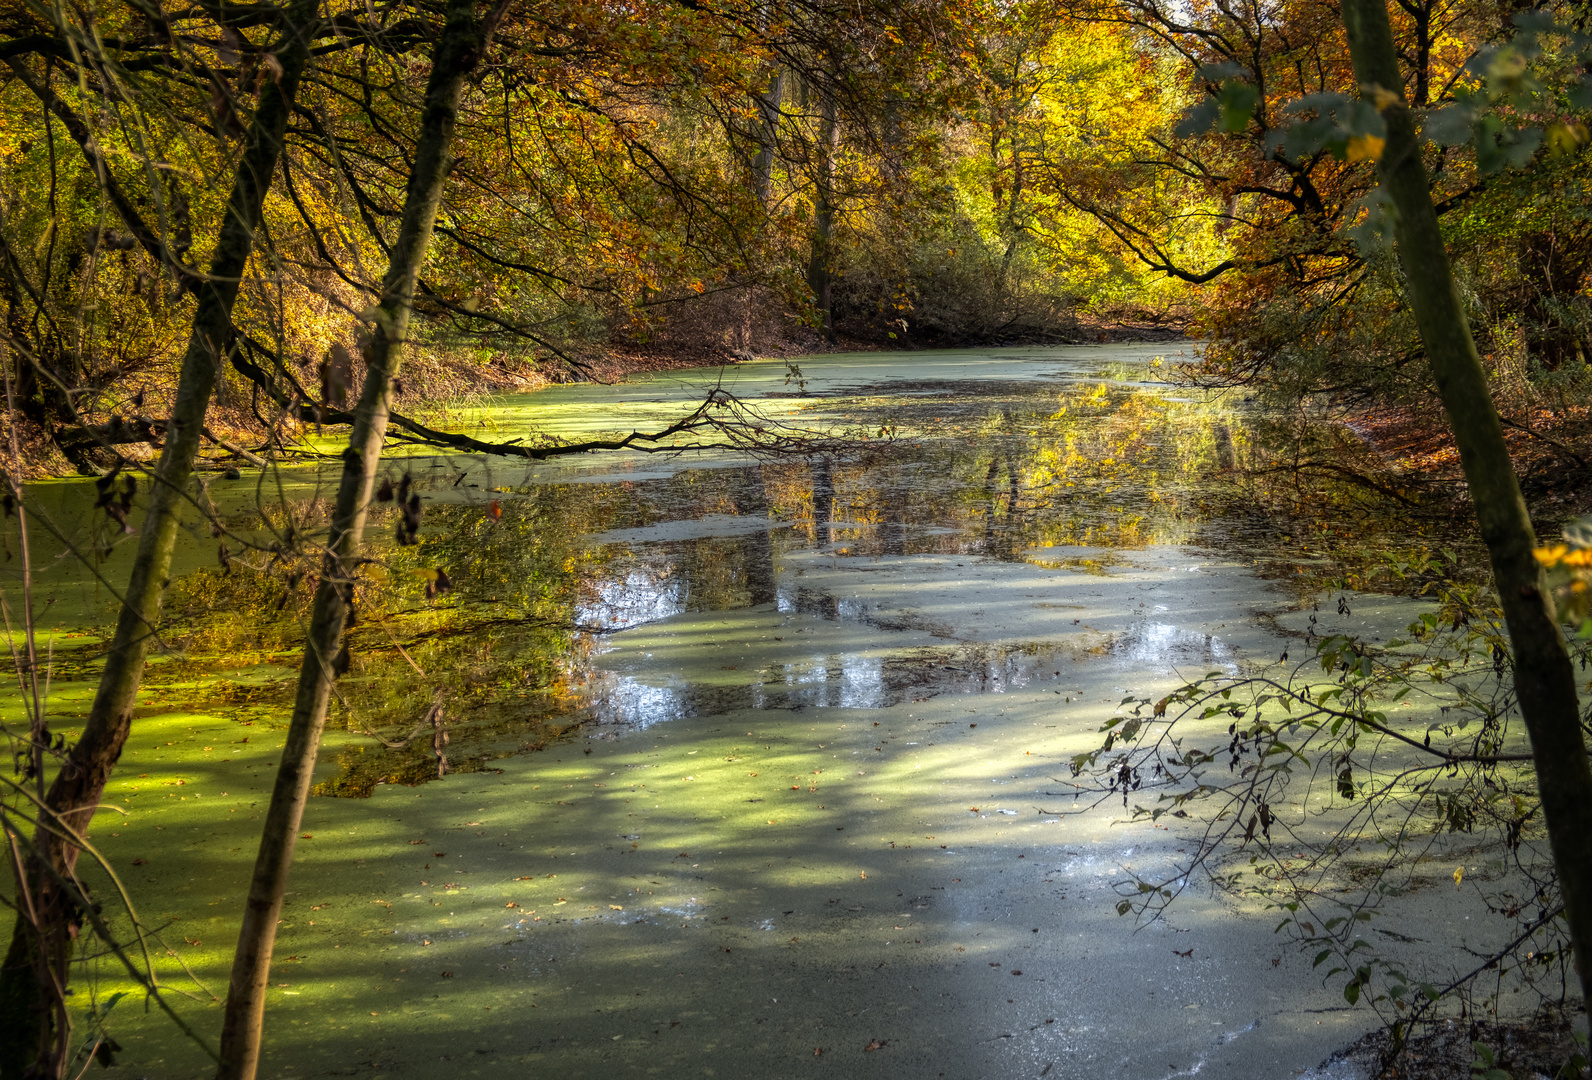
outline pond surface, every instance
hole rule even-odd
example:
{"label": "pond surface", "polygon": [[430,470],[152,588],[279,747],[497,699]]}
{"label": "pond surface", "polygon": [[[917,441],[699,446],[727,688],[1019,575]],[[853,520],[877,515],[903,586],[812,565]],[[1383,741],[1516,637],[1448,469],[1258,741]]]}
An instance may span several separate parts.
{"label": "pond surface", "polygon": [[[1243,404],[1171,392],[1157,380],[1178,358],[1175,345],[828,356],[681,373],[616,387],[576,386],[509,398],[462,418],[481,439],[661,428],[717,382],[782,423],[870,434],[853,452],[810,458],[616,453],[534,464],[416,454],[388,465],[426,500],[420,544],[386,547],[359,597],[361,616],[280,932],[263,1077],[603,1076],[1294,1077],[1372,1025],[1273,931],[1275,915],[1191,889],[1164,920],[1139,927],[1114,910],[1124,880],[1174,865],[1189,844],[1180,827],[1131,822],[1120,804],[1077,815],[1066,762],[1092,748],[1125,698],[1158,697],[1193,677],[1273,662],[1348,535],[1367,544],[1399,527],[1365,518],[1349,496],[1315,494],[1309,514],[1274,512],[1302,496],[1236,488],[1226,476],[1250,441]],[[218,539],[197,516],[169,602],[168,656],[151,667],[139,717],[93,834],[170,950],[163,973],[198,1028],[214,1033],[254,845],[286,719],[309,590],[305,561],[268,552],[269,539],[316,527],[331,474],[306,466],[206,486],[228,533]],[[93,484],[62,481],[33,489],[34,510],[101,560],[97,577],[47,551],[35,598],[57,656],[50,706],[60,727],[87,709],[109,589],[125,576],[120,529],[92,512]],[[1398,901],[1386,953],[1446,970],[1449,948],[1485,938],[1433,888]],[[114,1013],[124,1053],[109,1077],[208,1075],[201,1053],[126,999]],[[1411,618],[1411,603],[1357,596],[1352,612],[1313,624],[1377,635]],[[443,763],[421,721],[436,702],[452,739]],[[107,966],[95,994],[124,989]]]}

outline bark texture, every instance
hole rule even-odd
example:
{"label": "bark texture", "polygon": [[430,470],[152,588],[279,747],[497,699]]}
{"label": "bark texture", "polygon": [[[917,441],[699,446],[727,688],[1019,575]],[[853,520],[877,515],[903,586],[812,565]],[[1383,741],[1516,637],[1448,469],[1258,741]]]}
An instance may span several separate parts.
{"label": "bark texture", "polygon": [[[117,626],[87,723],[48,791],[50,810],[73,832],[85,832],[128,736],[133,706],[150,649],[154,643],[178,525],[216,377],[232,335],[232,312],[252,251],[263,202],[278,161],[291,109],[308,56],[318,5],[314,0],[296,0],[283,11],[277,57],[283,69],[280,78],[266,82],[240,158],[207,275],[196,286],[197,304],[182,365],[166,443],[157,468]],[[47,1003],[54,987],[66,985],[77,915],[61,883],[73,873],[79,850],[41,828],[36,837],[37,854],[25,866],[37,923],[18,916],[0,980],[0,1078],[60,1076],[68,1061],[68,1047]]]}
{"label": "bark texture", "polygon": [[1395,236],[1413,313],[1455,438],[1493,573],[1513,649],[1515,688],[1531,743],[1543,809],[1585,998],[1592,972],[1581,959],[1592,938],[1592,768],[1582,736],[1574,674],[1559,621],[1534,554],[1535,535],[1505,443],[1502,428],[1454,281],[1432,200],[1413,115],[1408,106],[1384,0],[1344,0],[1342,11],[1357,80],[1366,99],[1380,102],[1388,134],[1377,172],[1396,209]]}
{"label": "bark texture", "polygon": [[820,107],[820,124],[816,163],[814,220],[808,275],[808,283],[823,321],[821,329],[826,341],[834,344],[835,338],[832,295],[833,273],[833,238],[836,208],[835,182],[840,129],[835,98],[828,92],[823,95]]}
{"label": "bark texture", "polygon": [[302,819],[352,606],[357,560],[389,416],[393,379],[400,365],[413,308],[414,295],[452,162],[450,152],[462,91],[502,13],[499,5],[485,19],[477,18],[475,0],[449,0],[445,25],[435,48],[403,213],[366,354],[367,370],[342,471],[289,730],[265,821],[230,977],[221,1038],[219,1080],[253,1080],[262,1048],[265,1002],[275,938],[298,829]]}

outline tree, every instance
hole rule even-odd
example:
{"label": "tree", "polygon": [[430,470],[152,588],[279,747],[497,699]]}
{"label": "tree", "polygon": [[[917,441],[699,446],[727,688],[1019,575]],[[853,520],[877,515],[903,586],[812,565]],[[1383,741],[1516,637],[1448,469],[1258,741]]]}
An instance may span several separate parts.
{"label": "tree", "polygon": [[[365,378],[344,463],[305,648],[294,709],[262,835],[229,986],[222,1031],[220,1080],[252,1080],[258,1065],[271,960],[294,844],[311,783],[334,680],[344,661],[343,631],[354,614],[354,595],[365,521],[387,427],[392,388],[408,340],[417,286],[453,160],[451,152],[462,92],[503,14],[507,0],[500,0],[481,18],[475,0],[449,0],[446,20],[434,51],[400,228],[369,332]],[[419,494],[401,510],[418,518]]]}
{"label": "tree", "polygon": [[1455,284],[1438,220],[1384,0],[1344,0],[1343,17],[1360,91],[1385,122],[1386,140],[1377,157],[1377,175],[1396,212],[1394,227],[1400,263],[1417,325],[1459,452],[1513,649],[1515,690],[1530,738],[1544,813],[1585,999],[1592,1002],[1592,965],[1585,961],[1592,944],[1592,767],[1584,740],[1574,674],[1553,600],[1535,553],[1535,534],[1503,436],[1503,431]]}
{"label": "tree", "polygon": [[[147,656],[155,641],[177,527],[216,378],[232,339],[232,311],[253,250],[254,239],[316,26],[315,0],[298,0],[276,13],[274,56],[281,72],[266,82],[240,158],[208,271],[196,284],[197,300],[165,444],[106,664],[85,728],[52,782],[46,799],[48,807],[70,830],[84,832],[129,734],[135,698]],[[74,912],[65,886],[79,851],[59,835],[41,826],[25,874],[33,895],[37,922],[17,917],[0,983],[0,1076],[21,1076],[27,1070],[40,1077],[61,1076],[69,1061],[68,1031],[56,1022],[48,1001],[64,987],[80,914]]]}

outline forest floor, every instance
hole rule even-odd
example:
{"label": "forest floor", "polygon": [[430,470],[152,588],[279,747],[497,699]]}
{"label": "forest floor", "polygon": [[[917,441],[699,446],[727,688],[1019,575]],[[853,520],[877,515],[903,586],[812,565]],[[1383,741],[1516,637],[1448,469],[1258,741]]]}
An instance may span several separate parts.
{"label": "forest floor", "polygon": [[[1381,1080],[1442,1080],[1483,1074],[1487,1068],[1495,1068],[1513,1078],[1576,1076],[1586,1072],[1561,1072],[1579,1048],[1573,1025],[1582,1023],[1580,1016],[1567,1016],[1556,1008],[1546,1007],[1529,1022],[1516,1024],[1472,1023],[1449,1019],[1417,1031],[1399,1052],[1387,1027],[1368,1034],[1324,1062],[1320,1070],[1331,1076],[1335,1067],[1341,1072],[1344,1067]],[[1484,1047],[1493,1055],[1491,1066],[1485,1066],[1477,1045]]]}
{"label": "forest floor", "polygon": [[[1545,399],[1518,402],[1500,401],[1506,437],[1526,499],[1539,525],[1554,527],[1571,518],[1592,512],[1592,407],[1581,403],[1552,403]],[[1448,425],[1432,423],[1429,410],[1380,405],[1362,411],[1351,420],[1351,427],[1364,439],[1390,472],[1428,487],[1449,486],[1455,493],[1455,510],[1469,517],[1457,449]]]}

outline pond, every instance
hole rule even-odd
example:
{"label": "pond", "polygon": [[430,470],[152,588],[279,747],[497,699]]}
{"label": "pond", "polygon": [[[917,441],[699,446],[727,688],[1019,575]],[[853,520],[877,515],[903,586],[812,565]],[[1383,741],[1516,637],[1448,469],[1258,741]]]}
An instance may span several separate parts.
{"label": "pond", "polygon": [[[1374,1025],[1274,930],[1276,913],[1192,888],[1162,920],[1140,924],[1115,912],[1124,881],[1176,865],[1190,835],[1113,803],[1079,814],[1067,766],[1129,698],[1158,698],[1191,678],[1273,663],[1302,625],[1381,636],[1414,616],[1415,602],[1358,594],[1341,612],[1305,610],[1362,554],[1404,543],[1417,526],[1364,512],[1351,491],[1238,485],[1230,475],[1254,436],[1244,401],[1175,391],[1160,381],[1188,346],[1108,346],[807,357],[512,396],[454,418],[484,439],[658,429],[718,384],[778,423],[868,435],[847,453],[755,459],[727,450],[663,456],[629,451],[529,464],[413,451],[386,466],[425,500],[419,544],[381,546],[360,609],[278,940],[262,1077],[459,1077],[553,1070],[561,1076],[1292,1077]],[[218,539],[196,513],[168,604],[167,654],[150,668],[136,723],[93,834],[168,949],[161,972],[195,1027],[214,1034],[256,838],[285,725],[309,588],[306,566],[268,551],[268,540],[315,527],[332,474],[311,465],[209,481],[202,495],[229,530]],[[33,510],[97,562],[93,573],[36,535],[36,606],[54,658],[50,706],[59,728],[86,711],[113,587],[125,576],[126,533],[94,510],[91,481],[32,487]],[[1443,969],[1485,935],[1438,890],[1416,889],[1389,909],[1387,954]],[[109,1077],[209,1075],[202,1054],[129,997],[112,1014],[123,1052]],[[127,988],[108,965],[89,989],[100,998]]]}

